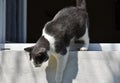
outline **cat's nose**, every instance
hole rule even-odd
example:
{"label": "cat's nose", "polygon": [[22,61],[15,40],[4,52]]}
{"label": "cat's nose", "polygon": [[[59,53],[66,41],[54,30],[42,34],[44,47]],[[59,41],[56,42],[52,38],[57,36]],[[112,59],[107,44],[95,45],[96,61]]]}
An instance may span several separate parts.
{"label": "cat's nose", "polygon": [[41,67],[41,64],[34,64],[36,68],[37,67]]}

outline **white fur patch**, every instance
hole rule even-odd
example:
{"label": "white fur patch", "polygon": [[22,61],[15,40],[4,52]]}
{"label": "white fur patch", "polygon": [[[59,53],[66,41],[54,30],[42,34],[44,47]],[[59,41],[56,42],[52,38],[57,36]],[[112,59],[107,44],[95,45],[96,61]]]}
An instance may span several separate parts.
{"label": "white fur patch", "polygon": [[[88,28],[86,28],[86,32],[85,33],[79,40],[85,40],[83,41],[89,40],[88,33]],[[85,43],[87,43],[86,41]]]}
{"label": "white fur patch", "polygon": [[51,52],[53,52],[55,49],[54,45],[55,41],[55,38],[52,36],[48,35],[45,31],[45,26],[42,33],[42,37],[43,36],[49,41],[50,45],[50,51],[48,51],[48,55],[50,56]]}
{"label": "white fur patch", "polygon": [[85,34],[78,40],[83,40],[84,42],[84,44],[82,48],[80,48],[81,51],[85,51],[88,50],[89,44],[89,39],[88,30],[88,26],[86,21],[86,30]]}

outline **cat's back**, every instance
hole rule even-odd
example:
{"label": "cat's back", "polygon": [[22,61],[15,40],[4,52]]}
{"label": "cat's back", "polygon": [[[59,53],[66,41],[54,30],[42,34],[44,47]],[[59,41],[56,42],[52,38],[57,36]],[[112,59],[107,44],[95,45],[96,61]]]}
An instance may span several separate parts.
{"label": "cat's back", "polygon": [[[45,26],[45,30],[47,34],[51,35],[59,39],[59,38],[68,37],[73,38],[71,37],[75,36],[78,31],[81,32],[82,28],[81,26],[83,26],[85,21],[85,19],[87,16],[86,11],[83,10],[79,8],[75,7],[68,7],[70,8],[65,8],[61,10],[57,13],[53,19],[54,20],[49,21]],[[85,32],[85,29],[84,30]]]}
{"label": "cat's back", "polygon": [[78,18],[83,17],[87,15],[87,14],[86,10],[81,9],[77,7],[66,7],[68,8],[64,8],[59,11],[55,16],[53,19],[54,20],[64,17],[69,17],[66,19],[70,18],[68,19],[73,18],[71,19],[75,18],[73,19],[77,18],[80,19]]}

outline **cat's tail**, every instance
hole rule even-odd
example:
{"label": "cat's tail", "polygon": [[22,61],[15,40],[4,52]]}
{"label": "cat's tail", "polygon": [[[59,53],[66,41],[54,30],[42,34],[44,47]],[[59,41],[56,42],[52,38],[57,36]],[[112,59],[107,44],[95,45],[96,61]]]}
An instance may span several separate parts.
{"label": "cat's tail", "polygon": [[76,0],[76,6],[82,9],[86,10],[86,1],[84,0]]}

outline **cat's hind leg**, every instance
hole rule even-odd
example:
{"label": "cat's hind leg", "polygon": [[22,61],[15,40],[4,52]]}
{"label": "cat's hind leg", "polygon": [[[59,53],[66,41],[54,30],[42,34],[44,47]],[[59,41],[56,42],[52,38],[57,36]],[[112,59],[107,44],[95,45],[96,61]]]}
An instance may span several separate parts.
{"label": "cat's hind leg", "polygon": [[83,45],[80,49],[80,51],[87,51],[89,46],[89,37],[88,32],[88,28],[86,28],[86,31],[84,35],[77,40],[82,41],[84,42],[82,42],[83,44]]}

